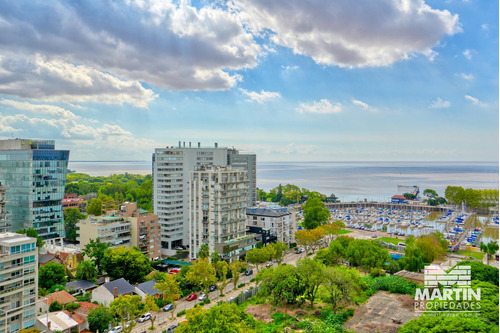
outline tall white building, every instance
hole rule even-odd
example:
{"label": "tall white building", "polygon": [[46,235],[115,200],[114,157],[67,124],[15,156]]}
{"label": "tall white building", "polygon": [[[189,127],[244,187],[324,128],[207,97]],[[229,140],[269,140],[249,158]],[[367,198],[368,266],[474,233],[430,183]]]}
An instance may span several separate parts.
{"label": "tall white building", "polygon": [[36,239],[20,234],[9,232],[2,232],[0,235],[0,333],[13,333],[25,328],[35,327],[35,309],[37,297],[38,285],[38,252],[36,246]]}
{"label": "tall white building", "polygon": [[[171,146],[163,148],[156,148],[153,157],[153,212],[158,215],[161,232],[161,240],[162,254],[170,255],[175,253],[175,248],[179,246],[188,245],[188,226],[189,212],[188,183],[190,179],[190,173],[199,167],[212,165],[225,166],[232,161],[236,164],[235,168],[242,169],[251,175],[253,185],[246,191],[255,193],[255,154],[240,154],[237,150],[220,147],[216,144],[212,147],[202,147],[199,143],[195,146],[190,143],[186,144],[179,142],[178,147]],[[242,161],[236,155],[247,156]]]}
{"label": "tall white building", "polygon": [[189,251],[191,259],[196,259],[200,248],[203,244],[207,244],[210,253],[217,252],[225,260],[232,262],[244,256],[246,252],[256,246],[257,242],[256,235],[247,235],[245,225],[248,188],[248,179],[246,171],[233,169],[229,166],[208,166],[199,168],[191,173],[191,180],[189,186]]}

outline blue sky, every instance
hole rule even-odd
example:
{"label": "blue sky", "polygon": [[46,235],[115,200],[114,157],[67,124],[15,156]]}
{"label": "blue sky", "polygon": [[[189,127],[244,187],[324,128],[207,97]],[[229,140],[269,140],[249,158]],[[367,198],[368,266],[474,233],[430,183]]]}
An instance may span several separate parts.
{"label": "blue sky", "polygon": [[200,142],[204,145],[232,146],[256,153],[261,161],[498,161],[499,144],[498,65],[498,1],[460,0],[438,1],[397,0],[360,1],[296,0],[170,1],[166,0],[72,1],[0,1],[0,137],[54,138],[59,148],[70,149],[72,160],[148,160],[155,147],[174,145],[179,141]]}

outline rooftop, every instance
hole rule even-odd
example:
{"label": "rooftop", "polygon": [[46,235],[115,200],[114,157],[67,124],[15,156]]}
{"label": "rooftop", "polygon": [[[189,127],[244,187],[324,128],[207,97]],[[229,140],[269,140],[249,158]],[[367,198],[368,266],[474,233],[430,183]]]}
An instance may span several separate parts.
{"label": "rooftop", "polygon": [[113,294],[115,286],[117,289],[118,295],[122,295],[126,294],[133,293],[135,290],[134,286],[133,286],[123,278],[121,278],[104,284],[103,287],[104,287],[112,294]]}
{"label": "rooftop", "polygon": [[42,298],[43,299],[45,304],[49,305],[56,301],[63,305],[76,301],[76,298],[74,297],[66,291],[62,289],[62,291],[55,292],[46,296],[46,299]]}
{"label": "rooftop", "polygon": [[285,208],[275,208],[277,209],[271,208],[247,208],[246,213],[248,215],[266,216],[269,217],[280,217],[290,215],[292,214]]}
{"label": "rooftop", "polygon": [[57,312],[53,312],[48,314],[44,314],[38,317],[38,321],[42,323],[44,326],[48,326],[48,322],[50,322],[50,330],[54,332],[57,331],[63,331],[68,330],[79,325],[79,323],[72,318],[64,311]]}

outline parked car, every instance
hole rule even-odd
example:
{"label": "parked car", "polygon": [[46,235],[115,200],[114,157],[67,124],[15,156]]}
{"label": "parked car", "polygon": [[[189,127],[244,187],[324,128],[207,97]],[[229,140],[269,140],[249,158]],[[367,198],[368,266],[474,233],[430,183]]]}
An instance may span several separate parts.
{"label": "parked car", "polygon": [[209,292],[213,292],[213,291],[217,290],[217,285],[213,285],[209,287]]}
{"label": "parked car", "polygon": [[194,300],[198,298],[197,294],[193,293],[194,294],[190,294],[187,298],[188,301],[190,301]]}
{"label": "parked car", "polygon": [[400,242],[399,241],[398,246],[406,247],[406,244],[404,242]]}
{"label": "parked car", "polygon": [[202,301],[206,299],[207,297],[205,293],[203,293],[198,297],[199,301]]}
{"label": "parked car", "polygon": [[274,263],[270,262],[266,264],[266,268],[269,268],[273,266],[273,264]]}
{"label": "parked car", "polygon": [[175,324],[167,328],[167,332],[170,333],[176,332],[175,331],[175,330],[178,326],[179,325],[175,325]]}
{"label": "parked car", "polygon": [[171,304],[167,304],[163,309],[163,311],[167,312],[173,310],[173,305]]}
{"label": "parked car", "polygon": [[110,333],[121,333],[123,329],[122,326],[115,326],[117,327],[113,327],[109,332]]}
{"label": "parked car", "polygon": [[244,274],[245,276],[249,276],[253,274],[253,270],[251,268],[250,270],[246,270]]}
{"label": "parked car", "polygon": [[144,314],[137,319],[138,322],[141,323],[151,319],[151,315],[150,313],[146,313]]}
{"label": "parked car", "polygon": [[377,238],[377,236],[378,235],[374,234],[373,233],[372,238]]}

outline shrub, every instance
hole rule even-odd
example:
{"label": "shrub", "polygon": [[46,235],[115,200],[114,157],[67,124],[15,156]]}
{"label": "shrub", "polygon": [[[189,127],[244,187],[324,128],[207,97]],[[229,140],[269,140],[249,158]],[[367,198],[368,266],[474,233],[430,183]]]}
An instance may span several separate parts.
{"label": "shrub", "polygon": [[385,276],[386,274],[385,270],[378,268],[372,268],[370,272],[370,276],[374,278],[381,276]]}
{"label": "shrub", "polygon": [[51,303],[49,307],[49,312],[52,312],[59,311],[63,310],[63,305],[58,302],[59,301],[55,301]]}
{"label": "shrub", "polygon": [[387,291],[392,293],[407,294],[411,295],[415,294],[417,284],[413,282],[405,280],[404,278],[397,276],[381,276],[374,278],[370,277],[366,277],[365,280],[368,290],[364,293],[369,293],[373,294],[378,290],[382,290]]}
{"label": "shrub", "polygon": [[253,278],[249,281],[252,282],[253,282],[257,279]]}
{"label": "shrub", "polygon": [[238,285],[237,288],[241,288],[241,287],[245,286],[245,283],[242,283]]}
{"label": "shrub", "polygon": [[179,311],[177,314],[177,317],[181,317],[181,316],[185,315],[186,311],[185,310],[181,310],[183,311]]}

